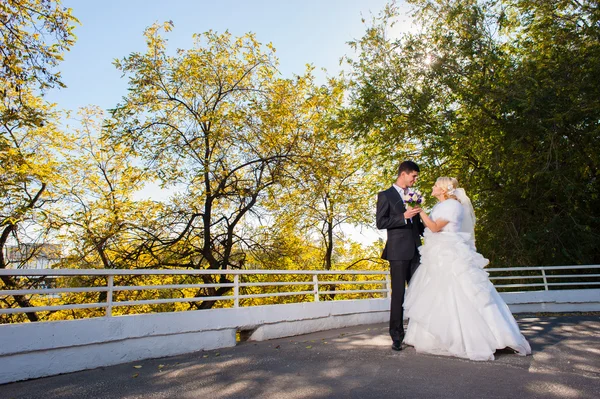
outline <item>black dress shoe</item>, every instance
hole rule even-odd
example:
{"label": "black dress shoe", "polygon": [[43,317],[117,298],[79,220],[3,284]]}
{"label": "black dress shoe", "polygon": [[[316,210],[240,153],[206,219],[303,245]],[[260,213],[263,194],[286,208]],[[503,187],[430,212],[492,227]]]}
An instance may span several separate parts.
{"label": "black dress shoe", "polygon": [[400,351],[402,350],[401,341],[399,340],[393,340],[392,349],[396,351]]}

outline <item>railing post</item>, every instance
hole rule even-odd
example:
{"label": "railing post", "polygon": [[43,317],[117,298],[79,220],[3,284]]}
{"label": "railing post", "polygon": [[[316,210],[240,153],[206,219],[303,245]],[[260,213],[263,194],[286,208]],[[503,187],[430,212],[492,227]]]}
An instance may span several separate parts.
{"label": "railing post", "polygon": [[546,270],[542,267],[541,269],[543,281],[544,283],[544,287],[547,292],[549,290],[548,283],[545,271]]}
{"label": "railing post", "polygon": [[318,275],[316,274],[313,275],[314,291],[314,301],[317,302],[319,301],[319,286]]}
{"label": "railing post", "polygon": [[239,275],[237,274],[235,275],[234,276],[234,308],[238,308],[239,306]]}
{"label": "railing post", "polygon": [[111,317],[112,315],[113,296],[114,278],[114,274],[113,276],[112,274],[108,276],[107,281],[107,287],[108,289],[106,302],[107,300],[106,311],[106,317]]}

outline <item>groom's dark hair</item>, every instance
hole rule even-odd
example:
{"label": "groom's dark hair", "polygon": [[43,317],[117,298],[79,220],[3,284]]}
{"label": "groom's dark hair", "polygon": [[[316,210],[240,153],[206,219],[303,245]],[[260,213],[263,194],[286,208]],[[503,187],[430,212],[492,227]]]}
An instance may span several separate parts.
{"label": "groom's dark hair", "polygon": [[412,161],[404,161],[402,162],[401,162],[398,168],[398,175],[399,177],[402,172],[409,173],[410,173],[414,171],[419,172],[420,172],[419,166],[414,162]]}

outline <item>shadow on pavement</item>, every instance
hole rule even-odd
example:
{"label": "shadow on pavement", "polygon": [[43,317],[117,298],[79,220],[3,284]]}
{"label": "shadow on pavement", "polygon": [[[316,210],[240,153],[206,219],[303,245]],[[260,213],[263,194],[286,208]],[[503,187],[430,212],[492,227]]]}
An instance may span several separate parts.
{"label": "shadow on pavement", "polygon": [[459,398],[504,398],[516,395],[523,398],[600,398],[599,344],[600,316],[539,317],[528,315],[517,318],[521,329],[532,345],[534,356],[520,357],[505,350],[497,352],[497,360],[493,362],[474,362],[466,360],[417,354],[412,347],[397,353],[391,350],[386,326],[382,324],[353,327],[264,342],[245,342],[233,348],[137,362],[0,386],[1,398],[168,398],[362,398],[366,397],[391,398],[417,398],[430,397]]}

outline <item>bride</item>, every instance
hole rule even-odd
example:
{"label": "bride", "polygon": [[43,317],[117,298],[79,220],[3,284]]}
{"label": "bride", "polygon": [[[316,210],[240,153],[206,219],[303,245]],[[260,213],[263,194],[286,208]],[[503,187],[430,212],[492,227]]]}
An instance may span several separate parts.
{"label": "bride", "polygon": [[470,200],[454,178],[439,177],[434,185],[432,195],[440,201],[432,210],[430,217],[422,210],[420,216],[426,227],[424,235],[425,243],[420,247],[421,263],[410,282],[404,305],[409,321],[404,343],[412,346],[419,352],[458,357],[481,361],[494,360],[494,351],[508,347],[523,356],[531,353],[530,345],[521,333],[508,307],[497,292],[483,269],[490,262],[476,251],[474,235],[475,218]]}

